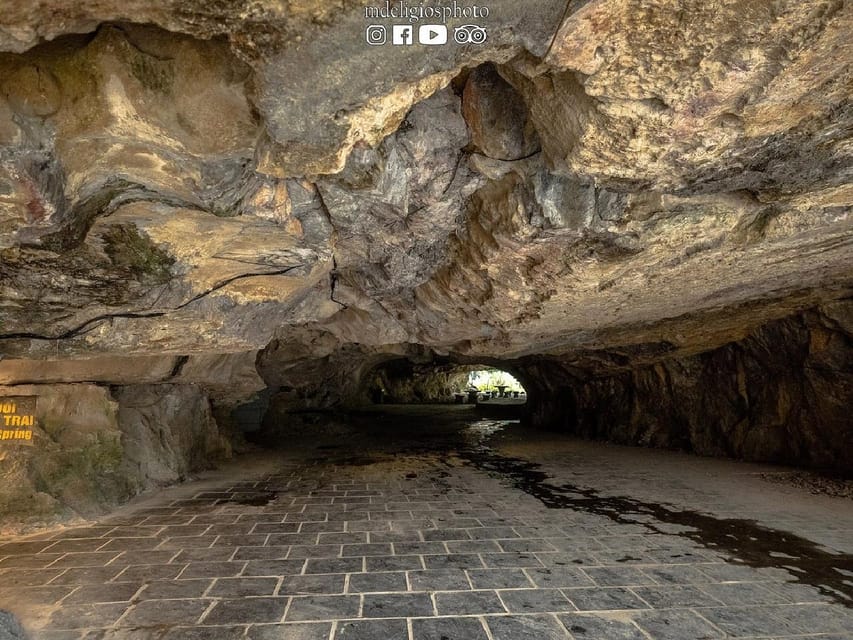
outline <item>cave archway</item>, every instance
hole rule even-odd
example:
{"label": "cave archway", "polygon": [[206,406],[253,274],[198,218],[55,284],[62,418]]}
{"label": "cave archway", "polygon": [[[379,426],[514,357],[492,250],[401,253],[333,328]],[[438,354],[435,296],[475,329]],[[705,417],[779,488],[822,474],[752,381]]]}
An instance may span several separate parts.
{"label": "cave archway", "polygon": [[520,415],[527,402],[528,394],[528,385],[516,371],[492,364],[426,363],[417,363],[407,359],[395,359],[378,364],[363,380],[362,398],[369,405],[391,404],[402,405],[429,404],[466,405],[515,408]]}

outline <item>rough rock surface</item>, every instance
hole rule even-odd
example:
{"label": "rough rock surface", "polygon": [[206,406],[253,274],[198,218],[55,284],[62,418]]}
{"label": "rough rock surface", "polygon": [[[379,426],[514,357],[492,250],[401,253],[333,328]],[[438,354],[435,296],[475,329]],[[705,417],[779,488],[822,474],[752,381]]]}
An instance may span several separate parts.
{"label": "rough rock surface", "polygon": [[[844,435],[833,425],[819,438],[810,432],[850,390],[845,376],[815,378],[812,361],[849,358],[849,329],[836,317],[826,355],[801,356],[804,334],[814,336],[825,310],[853,295],[851,48],[852,7],[842,0],[681,0],[536,2],[492,0],[482,46],[372,47],[364,42],[368,1],[229,3],[100,0],[23,2],[0,0],[0,354],[3,385],[78,383],[161,386],[161,411],[174,416],[191,410],[170,405],[170,384],[198,384],[221,414],[258,401],[264,384],[280,409],[318,408],[363,401],[365,384],[383,363],[490,364],[544,376],[551,363],[571,378],[579,433],[665,445],[687,442],[697,451],[826,464],[825,439]],[[779,367],[784,353],[798,373],[782,376],[746,372],[748,360]],[[766,390],[762,399],[738,391],[739,378]],[[726,426],[696,426],[702,414]],[[699,388],[718,392],[713,401],[700,398]],[[759,348],[772,334],[779,347]],[[544,397],[542,407],[568,408]],[[542,379],[542,395],[555,386]]]}
{"label": "rough rock surface", "polygon": [[192,471],[207,468],[215,461],[231,455],[229,445],[220,433],[211,413],[210,403],[205,393],[192,385],[148,385],[124,387],[115,390],[114,395],[119,405],[117,419],[122,432],[123,466],[128,477],[135,479],[138,484],[134,488],[137,492],[147,487],[167,484],[184,479]]}
{"label": "rough rock surface", "polygon": [[365,392],[373,402],[381,402],[405,404],[432,403],[450,403],[455,401],[456,394],[464,393],[468,386],[468,379],[471,367],[450,365],[438,366],[434,364],[416,365],[407,360],[396,360],[377,368],[374,379],[365,381]]}
{"label": "rough rock surface", "polygon": [[4,610],[0,610],[0,640],[26,640],[27,636],[20,624],[13,614]]}
{"label": "rough rock surface", "polygon": [[730,456],[749,460],[781,462],[849,472],[853,467],[853,432],[850,428],[849,406],[853,400],[853,324],[853,302],[833,304],[795,317],[768,323],[742,340],[699,355],[666,359],[644,367],[624,367],[624,373],[588,378],[570,362],[555,360],[517,363],[522,377],[533,381],[531,389],[531,419],[545,427],[562,429],[579,435],[630,444],[683,449],[705,455]]}
{"label": "rough rock surface", "polygon": [[184,479],[188,473],[206,468],[230,454],[229,446],[212,418],[207,395],[193,385],[144,385],[110,388],[88,384],[53,384],[0,387],[0,395],[37,395],[36,422],[32,447],[4,445],[0,450],[0,473],[4,486],[0,496],[0,530],[38,525],[80,516],[85,517],[99,514],[144,490]]}

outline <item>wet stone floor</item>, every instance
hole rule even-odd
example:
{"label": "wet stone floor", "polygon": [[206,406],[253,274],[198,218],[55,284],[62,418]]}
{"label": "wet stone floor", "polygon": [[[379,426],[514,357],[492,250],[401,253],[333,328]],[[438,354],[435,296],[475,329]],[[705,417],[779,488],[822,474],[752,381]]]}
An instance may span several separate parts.
{"label": "wet stone floor", "polygon": [[763,479],[764,467],[524,433],[514,424],[460,414],[454,421],[432,428],[422,418],[367,416],[368,428],[323,432],[292,447],[233,465],[202,480],[147,497],[98,522],[0,542],[0,607],[15,612],[33,639],[283,640],[691,640],[703,638],[853,638],[853,564],[853,509],[849,500],[820,496]]}

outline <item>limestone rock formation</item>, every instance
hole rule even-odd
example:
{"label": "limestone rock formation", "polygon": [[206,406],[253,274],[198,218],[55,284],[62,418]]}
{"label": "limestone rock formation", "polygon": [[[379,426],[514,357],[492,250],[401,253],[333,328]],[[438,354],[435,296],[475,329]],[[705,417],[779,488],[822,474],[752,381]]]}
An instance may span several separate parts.
{"label": "limestone rock formation", "polygon": [[27,636],[17,619],[10,613],[4,610],[0,610],[0,640],[26,640]]}
{"label": "limestone rock formation", "polygon": [[5,484],[0,496],[0,531],[10,527],[19,528],[98,514],[145,490],[184,479],[192,472],[207,468],[230,455],[230,446],[212,418],[208,398],[200,388],[192,385],[140,385],[109,388],[92,384],[50,384],[0,387],[0,395],[37,396],[36,426],[31,447],[7,446],[0,447],[0,474]]}
{"label": "limestone rock formation", "polygon": [[[530,378],[532,420],[626,442],[691,447],[698,452],[849,467],[850,460],[828,454],[849,434],[839,407],[850,403],[849,300],[853,291],[851,49],[852,8],[842,0],[613,0],[520,2],[492,0],[483,45],[369,46],[364,40],[375,3],[360,0],[235,3],[90,0],[0,1],[0,383],[11,389],[34,384],[48,399],[73,384],[102,397],[108,439],[149,419],[133,448],[106,457],[137,463],[128,485],[178,478],[194,465],[196,451],[222,450],[213,419],[267,394],[282,411],[360,403],[378,366],[400,359],[420,366],[498,364]],[[28,487],[26,453],[7,471]],[[138,398],[148,398],[155,409],[143,419]],[[171,425],[158,445],[156,422]],[[59,498],[41,490],[46,510]]]}

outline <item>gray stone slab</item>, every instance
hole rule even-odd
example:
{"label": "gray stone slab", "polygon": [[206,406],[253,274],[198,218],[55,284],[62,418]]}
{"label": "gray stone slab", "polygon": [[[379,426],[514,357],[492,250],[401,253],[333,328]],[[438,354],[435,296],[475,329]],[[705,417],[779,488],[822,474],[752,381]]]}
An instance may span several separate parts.
{"label": "gray stone slab", "polygon": [[507,610],[513,613],[563,612],[575,610],[575,606],[568,600],[559,589],[519,589],[517,590],[503,590],[499,592],[502,601]]}
{"label": "gray stone slab", "polygon": [[[44,585],[50,582],[57,584],[77,584],[74,579],[62,581],[60,578],[70,570],[56,569],[11,569],[0,572],[0,579],[5,587],[32,586],[37,586]],[[117,567],[106,570],[113,575],[104,579],[110,579],[119,573],[120,568]]]}
{"label": "gray stone slab", "polygon": [[709,583],[709,579],[707,575],[702,572],[699,567],[690,565],[667,565],[663,566],[647,567],[642,570],[655,581],[660,584],[705,584]]}
{"label": "gray stone slab", "polygon": [[844,608],[820,604],[803,604],[799,605],[767,608],[769,613],[809,633],[834,633],[843,632],[853,636],[853,611],[850,607]]}
{"label": "gray stone slab", "polygon": [[469,529],[468,533],[472,539],[484,539],[497,540],[515,538],[520,538],[519,534],[510,526],[497,526],[495,527],[485,527]]}
{"label": "gray stone slab", "polygon": [[456,568],[463,569],[472,569],[483,568],[484,564],[479,555],[473,554],[444,554],[440,555],[425,555],[423,558],[427,570]]}
{"label": "gray stone slab", "polygon": [[[222,562],[232,560],[237,549],[234,547],[214,547],[210,548],[189,548],[178,551],[171,561],[178,563],[185,563],[211,561],[218,561]],[[240,557],[234,561],[242,560]]]}
{"label": "gray stone slab", "polygon": [[242,573],[243,576],[277,576],[294,575],[302,573],[306,560],[295,559],[293,560],[251,560],[247,562]]}
{"label": "gray stone slab", "polygon": [[[90,582],[96,582],[110,580],[105,574],[113,573],[114,578],[117,570],[122,570],[116,579],[122,581],[147,581],[168,580],[176,578],[186,567],[188,563],[176,563],[167,565],[137,565],[125,567],[108,567],[98,571],[103,575],[98,579],[93,575]],[[71,572],[83,572],[88,570],[70,570],[59,578],[70,583],[82,583],[87,581],[79,575]]]}
{"label": "gray stone slab", "polygon": [[705,584],[700,587],[703,591],[722,603],[735,606],[740,605],[782,604],[791,600],[761,583],[721,583],[719,584]]}
{"label": "gray stone slab", "polygon": [[594,582],[582,571],[578,568],[572,567],[558,567],[538,568],[534,567],[525,569],[526,573],[537,587],[581,587],[594,586]]}
{"label": "gray stone slab", "polygon": [[392,547],[391,543],[366,543],[362,544],[344,544],[342,550],[341,555],[345,557],[354,556],[386,556],[392,554]]}
{"label": "gray stone slab", "polygon": [[359,620],[345,621],[338,624],[334,640],[408,640],[408,630],[406,620],[398,619],[390,619],[388,620]]}
{"label": "gray stone slab", "polygon": [[361,572],[364,567],[364,560],[361,556],[351,558],[322,558],[308,559],[306,562],[304,573],[309,574],[327,574],[346,573]]}
{"label": "gray stone slab", "polygon": [[7,606],[11,607],[17,604],[24,603],[35,606],[48,605],[52,605],[57,603],[67,597],[75,588],[70,585],[40,586],[32,587],[22,587],[7,585],[0,583],[0,607]]}
{"label": "gray stone slab", "polygon": [[415,555],[402,555],[398,556],[376,557],[365,557],[365,567],[368,572],[395,571],[420,570],[424,569],[424,564],[421,556]]}
{"label": "gray stone slab", "polygon": [[[238,640],[244,638],[245,626],[218,626],[173,627],[165,630],[158,640]],[[121,634],[127,630],[116,630],[115,640],[137,640],[129,637]],[[111,640],[113,636],[98,636],[98,640]],[[145,633],[151,634],[151,629],[139,629]],[[147,640],[144,634],[138,640]]]}
{"label": "gray stone slab", "polygon": [[468,570],[467,573],[474,588],[477,589],[497,589],[530,588],[536,586],[531,580],[522,568],[509,568],[507,569],[498,569]]}
{"label": "gray stone slab", "polygon": [[447,550],[443,542],[409,542],[393,543],[394,555],[413,555],[436,554],[446,554]]}
{"label": "gray stone slab", "polygon": [[[319,544],[336,544],[345,545],[364,544],[369,542],[367,532],[325,532],[319,534]],[[380,555],[386,555],[390,554],[390,547],[388,552]],[[357,555],[376,555],[374,554],[354,554]]]}
{"label": "gray stone slab", "polygon": [[275,560],[282,560],[286,558],[290,550],[290,546],[242,546],[237,548],[233,555],[232,560],[237,561],[262,560],[266,559]]}
{"label": "gray stone slab", "polygon": [[470,540],[471,537],[469,532],[464,529],[444,528],[429,530],[422,532],[423,539],[426,541],[461,541]]}
{"label": "gray stone slab", "polygon": [[471,588],[466,572],[461,569],[438,569],[440,570],[416,571],[408,572],[409,580],[412,591],[430,591],[453,590],[463,590]]}
{"label": "gray stone slab", "polygon": [[500,546],[504,552],[551,552],[558,550],[547,541],[543,539],[525,539],[512,539],[499,541]]}
{"label": "gray stone slab", "polygon": [[447,541],[445,544],[451,554],[463,554],[498,553],[503,552],[497,541],[491,540],[462,540],[458,541]]}
{"label": "gray stone slab", "polygon": [[653,585],[658,583],[638,568],[630,567],[594,567],[592,568],[584,568],[585,573],[597,584],[601,586],[632,586]]}
{"label": "gray stone slab", "polygon": [[648,640],[648,636],[641,631],[638,627],[631,622],[601,617],[589,614],[568,614],[559,616],[559,618],[575,640]]}
{"label": "gray stone slab", "polygon": [[486,632],[480,619],[468,617],[461,618],[417,619],[412,620],[412,640],[488,640]]}
{"label": "gray stone slab", "polygon": [[[95,551],[103,547],[108,547],[110,542],[119,542],[116,540],[110,540],[106,538],[81,538],[79,539],[64,539],[54,542],[40,553],[41,555],[71,552],[84,552]],[[130,546],[117,549],[113,546],[104,550],[122,550],[135,547]],[[0,562],[0,566],[4,566],[5,560]],[[150,537],[144,539],[145,540],[151,541]],[[152,548],[147,546],[141,548]]]}
{"label": "gray stone slab", "polygon": [[236,576],[244,570],[245,562],[194,562],[188,564],[184,571],[178,576],[182,579],[210,577],[231,577]]}
{"label": "gray stone slab", "polygon": [[[192,600],[148,600],[140,602],[134,606],[121,620],[121,626],[128,626],[132,627],[143,626],[172,625],[190,625],[196,622],[208,608],[212,601],[203,599],[194,599]],[[92,624],[86,626],[101,626]]]}
{"label": "gray stone slab", "polygon": [[287,596],[318,594],[344,594],[346,576],[343,574],[313,574],[307,575],[288,576],[284,577],[279,590],[279,595],[289,595]]}
{"label": "gray stone slab", "polygon": [[291,603],[287,611],[286,622],[320,621],[353,618],[359,615],[361,602],[360,596],[354,595],[334,596],[304,596],[292,598]]}
{"label": "gray stone slab", "polygon": [[428,594],[422,593],[411,593],[407,594],[365,594],[362,613],[363,618],[384,618],[433,616],[435,613],[432,601]]}
{"label": "gray stone slab", "polygon": [[626,588],[579,588],[577,589],[564,589],[563,593],[575,606],[579,611],[623,610],[646,609],[650,606]]}
{"label": "gray stone slab", "polygon": [[579,551],[549,552],[537,552],[536,556],[540,563],[539,566],[554,567],[571,567],[575,566],[586,567],[600,566],[600,561],[591,553],[580,550]]}
{"label": "gray stone slab", "polygon": [[694,585],[672,585],[659,587],[635,587],[630,590],[654,608],[671,608],[708,607],[719,606],[719,601]]}
{"label": "gray stone slab", "polygon": [[720,629],[712,625],[697,613],[689,610],[675,610],[651,611],[637,612],[635,619],[636,624],[656,640],[685,640],[689,638],[697,640],[710,640],[726,636]]}
{"label": "gray stone slab", "polygon": [[208,592],[208,597],[225,598],[231,598],[251,596],[271,596],[275,594],[276,587],[278,586],[278,579],[271,577],[262,578],[252,577],[240,577],[236,578],[218,578]]}
{"label": "gray stone slab", "polygon": [[269,622],[278,622],[282,620],[289,599],[278,597],[243,597],[238,599],[227,599],[218,601],[213,608],[204,618],[204,623],[213,625],[236,624],[245,624]]}
{"label": "gray stone slab", "polygon": [[[89,552],[67,553],[54,560],[50,564],[51,568],[70,567],[101,567],[106,565],[118,557],[120,552],[116,551],[106,551],[102,552]],[[46,556],[49,560],[53,556]],[[36,556],[37,559],[42,556]]]}
{"label": "gray stone slab", "polygon": [[246,633],[245,640],[329,640],[333,623],[324,622],[322,623],[297,623],[275,624],[253,625],[249,627]]}
{"label": "gray stone slab", "polygon": [[191,580],[178,580],[156,581],[148,583],[142,591],[138,594],[138,599],[143,600],[194,598],[200,598],[210,587],[213,583],[213,579],[193,579]]}
{"label": "gray stone slab", "polygon": [[405,572],[381,572],[379,573],[354,573],[349,575],[348,590],[351,593],[388,592],[404,592],[408,590],[408,584]]}
{"label": "gray stone slab", "polygon": [[496,592],[488,590],[480,591],[437,592],[434,597],[436,609],[439,616],[454,615],[470,615],[501,614],[507,612]]}
{"label": "gray stone slab", "polygon": [[[290,559],[321,558],[337,558],[341,556],[341,549],[342,545],[295,545],[291,547],[288,557]],[[361,554],[348,554],[351,555],[363,555]]]}
{"label": "gray stone slab", "polygon": [[480,555],[486,568],[524,567],[542,567],[543,565],[537,556],[532,553],[510,552],[504,553],[485,553]]}
{"label": "gray stone slab", "polygon": [[568,640],[569,636],[562,624],[554,616],[496,616],[485,619],[494,640]]}
{"label": "gray stone slab", "polygon": [[117,602],[128,602],[142,588],[142,584],[135,582],[114,582],[116,583],[95,584],[82,586],[69,595],[64,602],[64,604],[83,604]]}

